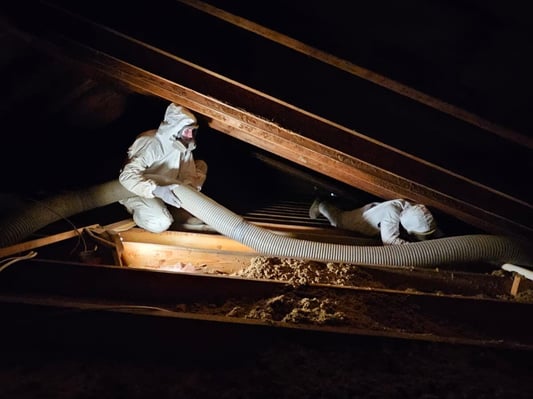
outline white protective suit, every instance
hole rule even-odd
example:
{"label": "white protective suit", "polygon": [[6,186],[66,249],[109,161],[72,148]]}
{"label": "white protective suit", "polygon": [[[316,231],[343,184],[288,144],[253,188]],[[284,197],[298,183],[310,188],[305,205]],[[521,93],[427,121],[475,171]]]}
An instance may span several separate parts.
{"label": "white protective suit", "polygon": [[401,233],[400,224],[407,232],[418,240],[422,240],[432,235],[436,230],[436,223],[430,211],[423,204],[415,204],[404,199],[395,199],[383,202],[374,202],[353,210],[344,211],[325,201],[318,203],[318,211],[327,218],[332,226],[357,232],[366,236],[380,236],[384,245],[405,244],[409,242],[400,237]]}
{"label": "white protective suit", "polygon": [[168,229],[174,220],[166,205],[161,199],[154,196],[153,191],[158,186],[164,186],[172,184],[188,184],[200,191],[206,179],[207,165],[204,161],[195,161],[192,153],[196,146],[194,140],[186,146],[178,138],[182,129],[188,126],[196,125],[197,121],[194,115],[188,109],[172,103],[167,107],[163,120],[157,129],[146,131],[139,135],[128,150],[128,159],[119,176],[119,180],[123,186],[137,196],[120,201],[133,216],[135,223],[140,227],[152,232],[158,233]]}

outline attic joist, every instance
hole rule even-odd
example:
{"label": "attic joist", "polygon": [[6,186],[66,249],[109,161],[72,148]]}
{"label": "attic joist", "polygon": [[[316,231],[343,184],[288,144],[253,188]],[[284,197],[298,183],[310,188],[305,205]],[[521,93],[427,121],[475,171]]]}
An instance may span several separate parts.
{"label": "attic joist", "polygon": [[[6,328],[2,329],[0,337],[6,342],[13,342],[23,337],[28,340],[39,338],[34,329],[29,329],[20,320],[41,320],[45,315],[71,314],[90,310],[77,319],[84,327],[74,334],[53,334],[53,339],[71,337],[85,344],[94,338],[95,330],[85,326],[104,325],[111,331],[143,331],[128,345],[132,347],[141,338],[151,340],[150,332],[157,331],[157,342],[161,341],[161,332],[167,332],[169,338],[185,332],[196,339],[203,330],[216,337],[229,332],[234,339],[237,331],[256,337],[261,327],[270,338],[281,331],[292,331],[302,337],[306,331],[334,334],[336,339],[352,335],[402,339],[525,350],[533,349],[532,324],[522,322],[530,304],[516,301],[480,298],[471,294],[472,275],[458,274],[457,279],[443,278],[434,272],[423,272],[376,268],[363,268],[363,272],[400,289],[374,288],[363,286],[308,285],[292,286],[285,281],[237,278],[229,276],[188,273],[155,272],[135,268],[82,264],[33,259],[21,261],[4,271],[0,284],[0,303]],[[347,322],[337,324],[309,323],[304,320],[292,322],[232,315],[228,311],[240,305],[244,308],[255,307],[280,296],[292,294],[304,298],[339,298],[338,302],[352,304]],[[55,325],[53,331],[67,331],[80,324],[64,317],[48,317],[42,331],[47,331],[51,323],[62,321],[68,324]],[[496,286],[491,284],[494,275],[481,281],[476,276],[475,284],[493,292],[508,285],[509,279],[498,278]],[[466,295],[417,292],[410,287],[439,287]],[[369,323],[358,315],[381,315],[374,310],[384,305],[394,317],[387,315]],[[125,313],[140,318],[134,323],[121,318]],[[409,290],[397,286],[398,277],[408,284]],[[436,321],[444,320],[448,322],[444,328]],[[121,334],[121,344],[128,334]],[[413,324],[413,319],[421,321]]]}
{"label": "attic joist", "polygon": [[337,180],[383,198],[405,197],[427,204],[487,232],[509,235],[528,241],[532,236],[533,206],[527,201],[440,166],[363,134],[338,122],[310,112],[210,70],[162,49],[119,32],[39,3],[37,20],[29,20],[18,6],[9,9],[10,24],[38,47],[77,65],[89,73],[124,85],[138,92],[157,96],[183,105],[202,115],[213,128]]}
{"label": "attic joist", "polygon": [[273,41],[313,58],[376,84],[401,95],[409,98],[474,125],[478,126],[487,131],[500,136],[508,140],[514,141],[533,150],[533,139],[518,132],[490,121],[480,116],[403,84],[343,59],[324,51],[315,48],[281,33],[238,16],[199,0],[177,0],[180,2],[208,14]]}

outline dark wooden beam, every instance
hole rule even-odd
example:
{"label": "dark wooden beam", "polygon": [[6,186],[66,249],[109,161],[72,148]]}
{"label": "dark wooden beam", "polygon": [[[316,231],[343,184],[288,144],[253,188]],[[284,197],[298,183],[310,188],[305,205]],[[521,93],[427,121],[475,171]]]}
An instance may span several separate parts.
{"label": "dark wooden beam", "polygon": [[204,116],[213,128],[352,186],[384,198],[404,197],[425,203],[487,232],[514,236],[528,242],[532,237],[533,208],[531,204],[415,156],[382,143],[334,121],[309,112],[207,69],[154,46],[87,20],[41,5],[39,20],[29,20],[19,7],[11,11],[15,22],[14,27],[38,47],[77,65],[88,73],[123,84],[133,90],[179,103]]}
{"label": "dark wooden beam", "polygon": [[292,38],[282,33],[268,28],[199,0],[177,0],[182,3],[234,25],[299,52],[322,62],[383,87],[400,95],[410,98],[427,106],[479,127],[489,132],[511,141],[516,142],[533,150],[533,139],[517,131],[495,123],[473,113],[406,85],[353,63],[349,61],[313,47],[301,41]]}

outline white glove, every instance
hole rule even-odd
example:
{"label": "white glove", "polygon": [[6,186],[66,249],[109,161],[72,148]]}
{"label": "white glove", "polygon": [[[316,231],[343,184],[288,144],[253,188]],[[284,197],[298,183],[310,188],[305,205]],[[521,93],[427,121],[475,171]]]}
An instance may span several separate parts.
{"label": "white glove", "polygon": [[172,185],[161,186],[157,186],[153,191],[153,195],[158,198],[159,198],[167,204],[173,206],[177,208],[181,208],[181,202],[178,198],[173,191],[174,188],[178,187],[178,184],[170,184]]}

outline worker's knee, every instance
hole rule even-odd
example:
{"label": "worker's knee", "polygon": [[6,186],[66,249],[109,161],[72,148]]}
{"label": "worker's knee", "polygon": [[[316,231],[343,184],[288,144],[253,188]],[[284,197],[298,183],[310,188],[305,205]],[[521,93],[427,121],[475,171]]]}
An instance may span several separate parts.
{"label": "worker's knee", "polygon": [[173,221],[173,220],[170,214],[160,213],[162,214],[156,215],[152,214],[148,215],[140,215],[136,212],[133,216],[135,223],[140,227],[148,231],[155,233],[160,233],[169,229]]}
{"label": "worker's knee", "polygon": [[325,201],[319,203],[319,211],[323,216],[327,218],[332,226],[336,227],[340,227],[339,225],[341,218],[342,213],[340,209],[333,205]]}

